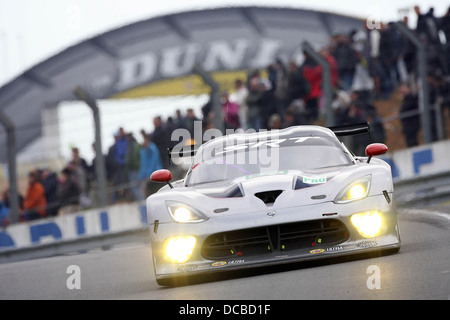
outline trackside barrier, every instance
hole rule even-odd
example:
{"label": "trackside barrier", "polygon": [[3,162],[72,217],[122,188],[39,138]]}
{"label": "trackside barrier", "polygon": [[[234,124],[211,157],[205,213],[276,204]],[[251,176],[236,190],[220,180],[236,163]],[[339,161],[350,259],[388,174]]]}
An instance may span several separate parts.
{"label": "trackside barrier", "polygon": [[[125,243],[149,243],[148,223],[145,202],[137,203],[116,205],[102,209],[97,209],[66,216],[12,225],[5,230],[0,230],[0,263],[46,257],[101,248],[106,248]],[[400,204],[405,204],[441,196],[450,196],[450,162],[448,158],[450,154],[450,141],[441,141],[435,143],[391,153],[383,158],[391,167],[394,180],[396,201]]]}
{"label": "trackside barrier", "polygon": [[403,150],[391,153],[381,159],[385,160],[391,167],[393,179],[395,183],[405,180],[432,175],[450,171],[450,163],[449,159],[450,155],[450,140],[445,140],[439,142]]}
{"label": "trackside barrier", "polygon": [[101,209],[91,210],[70,215],[11,225],[6,230],[0,231],[0,262],[8,262],[56,255],[99,248],[107,248],[114,245],[130,242],[142,243],[148,241],[147,216],[145,202],[141,203],[121,204]]}
{"label": "trackside barrier", "polygon": [[449,159],[450,155],[450,141],[446,140],[430,144],[416,147],[392,153],[383,158],[391,167],[394,183],[394,187],[397,205],[413,205],[435,200],[450,198],[450,163]]}
{"label": "trackside barrier", "polygon": [[396,201],[398,205],[407,205],[428,204],[428,203],[442,200],[446,200],[450,198],[450,171],[441,173],[413,178],[400,181],[395,184],[395,191]]}
{"label": "trackside barrier", "polygon": [[133,243],[144,244],[150,242],[149,231],[148,227],[142,227],[133,229],[115,232],[109,232],[98,235],[81,237],[69,240],[60,240],[42,244],[12,249],[5,249],[0,252],[0,263],[13,262],[39,258],[43,258],[72,253],[81,253],[100,248],[103,249],[108,249],[113,246],[120,245],[127,243]]}

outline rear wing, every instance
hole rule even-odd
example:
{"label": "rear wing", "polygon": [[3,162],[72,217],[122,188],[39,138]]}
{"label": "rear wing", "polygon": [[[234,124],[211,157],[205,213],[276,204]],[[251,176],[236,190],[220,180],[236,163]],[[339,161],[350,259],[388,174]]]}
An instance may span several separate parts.
{"label": "rear wing", "polygon": [[195,156],[198,150],[201,145],[192,145],[188,146],[185,146],[177,150],[174,150],[174,148],[167,148],[167,150],[169,157],[169,164],[173,164],[172,158],[175,157],[181,158],[186,157],[190,157]]}
{"label": "rear wing", "polygon": [[338,126],[330,127],[328,128],[334,132],[336,136],[347,136],[361,134],[369,134],[370,139],[370,130],[369,123],[365,122],[367,123],[363,123],[355,124]]}

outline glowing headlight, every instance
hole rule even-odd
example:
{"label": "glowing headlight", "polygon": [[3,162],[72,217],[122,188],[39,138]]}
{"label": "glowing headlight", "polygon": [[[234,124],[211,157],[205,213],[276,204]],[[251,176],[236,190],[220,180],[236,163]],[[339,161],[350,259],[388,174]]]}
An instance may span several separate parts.
{"label": "glowing headlight", "polygon": [[168,208],[170,214],[175,222],[180,223],[196,223],[206,221],[208,218],[203,214],[199,211],[183,203],[170,201],[167,201],[166,204]]}
{"label": "glowing headlight", "polygon": [[334,203],[345,203],[353,201],[360,200],[364,198],[368,195],[370,186],[371,179],[371,175],[367,175],[358,180],[355,181],[346,187],[339,193],[335,199]]}
{"label": "glowing headlight", "polygon": [[368,211],[368,212],[353,214],[351,217],[351,221],[361,235],[365,238],[371,238],[375,237],[380,234],[383,225],[383,221],[381,213],[377,211]]}
{"label": "glowing headlight", "polygon": [[179,263],[184,263],[188,261],[191,257],[196,243],[196,238],[193,236],[177,236],[179,237],[174,237],[167,240],[165,249],[167,257],[174,262]]}

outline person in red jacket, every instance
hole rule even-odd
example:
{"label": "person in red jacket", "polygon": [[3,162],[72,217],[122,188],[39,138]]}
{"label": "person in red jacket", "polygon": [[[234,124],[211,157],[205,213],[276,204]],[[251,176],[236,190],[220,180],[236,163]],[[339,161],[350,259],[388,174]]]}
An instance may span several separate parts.
{"label": "person in red jacket", "polygon": [[309,93],[305,96],[304,100],[306,109],[308,122],[311,123],[318,119],[319,111],[319,100],[322,94],[322,90],[321,86],[322,80],[322,67],[310,57],[308,53],[304,52],[305,59],[301,67],[304,78],[308,81],[310,85],[310,89]]}
{"label": "person in red jacket", "polygon": [[39,181],[39,177],[37,172],[33,171],[28,174],[28,187],[27,191],[26,196],[23,203],[24,211],[24,217],[25,221],[37,220],[46,216],[46,209],[47,203],[45,195],[44,187]]}
{"label": "person in red jacket", "polygon": [[333,89],[337,88],[339,79],[338,78],[338,68],[337,63],[335,59],[331,54],[328,48],[322,48],[319,53],[323,56],[328,63],[329,63],[331,72],[331,80],[333,88]]}

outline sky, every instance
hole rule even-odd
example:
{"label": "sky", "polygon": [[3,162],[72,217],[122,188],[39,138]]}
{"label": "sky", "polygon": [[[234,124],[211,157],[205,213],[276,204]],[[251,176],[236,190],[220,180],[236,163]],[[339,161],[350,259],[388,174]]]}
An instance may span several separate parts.
{"label": "sky", "polygon": [[[415,23],[412,7],[418,4],[424,13],[433,5],[437,17],[444,15],[450,4],[444,0],[342,0],[338,1],[334,0],[239,0],[167,0],[163,1],[139,0],[0,0],[0,87],[18,76],[29,68],[45,60],[71,46],[97,35],[128,24],[166,14],[217,7],[253,5],[299,8],[325,11],[386,22],[400,19],[405,14],[409,14],[412,28]],[[73,104],[69,103],[60,108],[61,152],[63,157],[70,156],[69,146],[77,145],[89,160],[93,155],[90,145],[93,140],[93,130],[86,130],[86,123],[91,121],[89,113],[79,107],[75,117],[73,112],[75,108]],[[100,106],[105,105],[112,110],[103,120],[105,140],[104,147],[111,143],[112,132],[116,130],[119,125],[135,123],[134,129],[137,133],[142,127],[151,130],[150,115],[140,117],[141,122],[131,120],[125,121],[116,106],[103,101]],[[133,102],[134,113],[139,115],[143,108],[142,102]],[[190,107],[197,107],[204,102],[205,97],[192,100]],[[168,101],[154,101],[153,109],[164,108]],[[183,102],[176,100],[171,102],[171,110],[182,107]],[[78,132],[78,140],[74,138],[73,132]]]}

